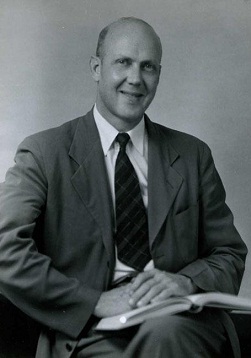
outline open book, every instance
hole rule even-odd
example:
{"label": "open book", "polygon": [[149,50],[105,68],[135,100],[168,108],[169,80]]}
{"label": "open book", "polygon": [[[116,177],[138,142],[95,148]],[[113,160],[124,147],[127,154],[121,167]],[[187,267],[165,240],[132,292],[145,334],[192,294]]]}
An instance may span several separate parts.
{"label": "open book", "polygon": [[110,317],[101,319],[96,328],[96,330],[118,330],[139,324],[149,319],[160,316],[167,315],[171,315],[186,311],[188,311],[196,313],[201,311],[204,306],[232,310],[236,310],[242,313],[251,314],[251,299],[243,298],[231,294],[215,293],[205,293],[201,294],[197,294],[181,297],[170,298],[164,301],[147,305],[147,306],[135,309],[120,315]]}

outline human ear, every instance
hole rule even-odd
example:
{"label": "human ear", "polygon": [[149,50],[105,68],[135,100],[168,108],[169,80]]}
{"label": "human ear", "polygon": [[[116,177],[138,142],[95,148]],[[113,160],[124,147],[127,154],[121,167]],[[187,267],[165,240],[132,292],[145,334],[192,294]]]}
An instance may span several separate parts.
{"label": "human ear", "polygon": [[159,76],[160,76],[162,68],[162,65],[160,63],[159,68]]}
{"label": "human ear", "polygon": [[161,63],[159,66],[158,82],[159,83],[161,73],[162,67]]}
{"label": "human ear", "polygon": [[95,82],[98,82],[100,77],[100,74],[101,60],[99,57],[95,56],[91,56],[89,64],[90,64],[90,68],[92,76]]}

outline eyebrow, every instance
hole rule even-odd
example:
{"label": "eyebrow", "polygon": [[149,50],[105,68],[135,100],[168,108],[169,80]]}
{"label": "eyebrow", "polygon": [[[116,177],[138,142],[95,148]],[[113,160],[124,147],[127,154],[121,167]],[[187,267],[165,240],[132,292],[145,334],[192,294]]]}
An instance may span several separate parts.
{"label": "eyebrow", "polygon": [[[115,58],[114,62],[115,61],[122,58],[125,59],[131,60],[132,61],[136,61],[133,59],[134,58],[127,55],[118,53],[119,54],[115,54],[114,58]],[[139,62],[141,63],[145,63],[160,64],[160,62],[156,60],[150,59],[145,59]]]}

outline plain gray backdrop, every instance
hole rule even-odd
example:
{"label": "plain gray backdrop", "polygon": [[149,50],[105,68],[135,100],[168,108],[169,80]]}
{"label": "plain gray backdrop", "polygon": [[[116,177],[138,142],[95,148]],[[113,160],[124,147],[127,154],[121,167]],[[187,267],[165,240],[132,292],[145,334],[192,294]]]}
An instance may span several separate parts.
{"label": "plain gray backdrop", "polygon": [[[207,142],[212,150],[218,170],[223,180],[227,193],[227,201],[235,216],[235,224],[251,251],[250,225],[251,183],[251,1],[244,0],[75,0],[0,0],[0,89],[1,93],[0,112],[0,181],[4,180],[6,170],[13,165],[13,158],[18,144],[29,134],[57,125],[86,113],[95,101],[95,85],[89,72],[89,57],[94,53],[99,32],[107,24],[122,16],[133,16],[143,18],[153,26],[162,40],[163,48],[162,74],[156,97],[147,112],[152,120],[173,128],[190,133]],[[251,261],[248,257],[246,271],[241,289],[242,295],[251,297]]]}

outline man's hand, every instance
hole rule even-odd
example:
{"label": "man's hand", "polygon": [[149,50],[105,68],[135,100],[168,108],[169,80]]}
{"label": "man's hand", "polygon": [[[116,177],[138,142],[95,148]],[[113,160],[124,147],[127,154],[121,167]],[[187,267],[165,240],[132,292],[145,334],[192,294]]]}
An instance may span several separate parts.
{"label": "man's hand", "polygon": [[94,315],[100,318],[112,316],[132,310],[132,306],[129,303],[130,295],[132,284],[131,283],[124,285],[102,293],[94,311]]}
{"label": "man's hand", "polygon": [[130,298],[129,302],[132,307],[141,307],[146,305],[152,302],[157,302],[162,301],[172,296],[183,296],[191,294],[196,293],[198,288],[193,283],[190,278],[182,275],[169,273],[164,271],[161,271],[157,269],[153,269],[153,270],[140,273],[135,279],[131,286]]}
{"label": "man's hand", "polygon": [[170,273],[156,269],[140,273],[136,277],[133,282],[102,293],[94,311],[94,315],[100,318],[116,315],[132,310],[134,308],[144,306],[152,302],[158,302],[173,296],[185,296],[197,292],[197,286],[193,284],[190,278],[182,275]]}

